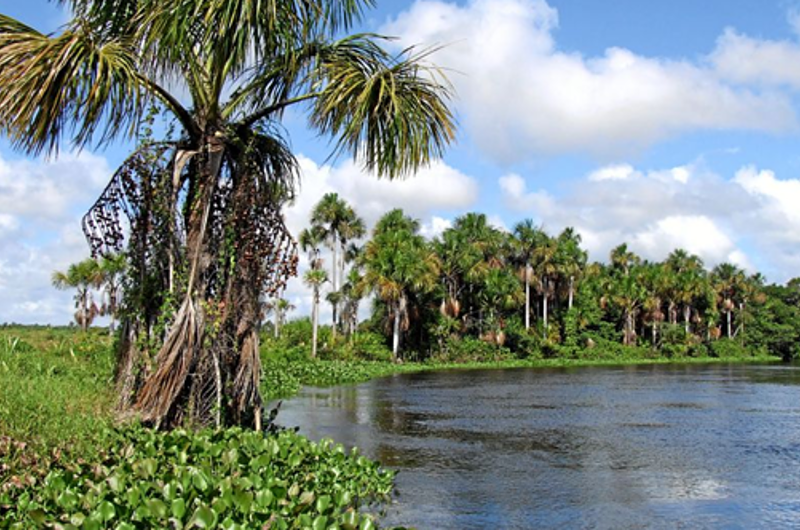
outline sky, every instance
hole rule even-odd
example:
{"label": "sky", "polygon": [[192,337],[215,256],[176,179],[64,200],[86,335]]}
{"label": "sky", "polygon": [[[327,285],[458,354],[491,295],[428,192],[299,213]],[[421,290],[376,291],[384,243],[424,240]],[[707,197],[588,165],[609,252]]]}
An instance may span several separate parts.
{"label": "sky", "polygon": [[[457,0],[377,1],[378,7],[366,15],[362,29],[397,37],[394,47],[438,48],[429,58],[447,73],[456,95],[452,105],[458,120],[458,140],[444,158],[405,181],[380,181],[346,158],[330,160],[330,143],[305,129],[302,109],[291,110],[284,121],[302,169],[302,187],[296,202],[284,212],[288,226],[295,234],[308,225],[309,210],[327,192],[339,192],[371,226],[385,212],[397,206],[421,221],[424,235],[434,237],[467,211],[483,211],[498,228],[509,229],[528,217],[554,235],[569,225],[577,229],[592,260],[605,261],[611,248],[623,242],[645,259],[662,260],[677,247],[699,255],[708,268],[729,261],[780,284],[800,273],[800,0]],[[50,284],[51,273],[88,256],[88,248],[80,229],[80,218],[97,197],[131,147],[122,141],[104,150],[61,151],[57,158],[34,158],[13,150],[0,138],[0,322],[67,324],[74,313],[72,293],[56,291]],[[56,4],[40,0],[3,0],[0,11],[44,31],[54,31],[69,18]],[[285,295],[297,308],[293,315],[309,314],[310,296],[299,280],[292,280]]]}

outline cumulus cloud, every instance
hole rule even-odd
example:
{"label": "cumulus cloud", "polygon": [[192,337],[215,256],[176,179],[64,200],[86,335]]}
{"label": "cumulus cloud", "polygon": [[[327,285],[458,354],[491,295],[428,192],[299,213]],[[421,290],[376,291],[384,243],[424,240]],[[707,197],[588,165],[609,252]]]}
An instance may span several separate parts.
{"label": "cumulus cloud", "polygon": [[545,191],[529,192],[525,180],[517,174],[512,173],[501,177],[498,182],[505,198],[506,205],[512,210],[518,212],[529,212],[535,217],[547,216],[552,211],[553,205],[553,199],[550,194]]}
{"label": "cumulus cloud", "polygon": [[800,64],[800,43],[786,40],[778,41],[757,39],[742,34],[729,27],[718,39],[716,47],[710,58],[720,76],[735,82],[763,85],[787,85],[795,89],[800,89],[800,71],[787,65]]}
{"label": "cumulus cloud", "polygon": [[386,33],[399,36],[402,44],[444,45],[431,59],[448,70],[458,92],[460,109],[466,127],[482,150],[507,163],[538,153],[589,152],[604,157],[623,156],[681,132],[708,129],[743,129],[765,131],[785,131],[797,125],[790,99],[776,92],[747,90],[722,81],[714,69],[703,62],[644,57],[624,48],[609,48],[602,56],[590,57],[559,50],[552,31],[558,26],[558,12],[543,0],[471,0],[465,5],[435,0],[419,0],[381,30]]}
{"label": "cumulus cloud", "polygon": [[[309,224],[310,212],[325,193],[335,192],[355,208],[370,229],[381,216],[393,208],[402,208],[406,214],[421,220],[421,233],[427,237],[433,237],[439,234],[452,223],[441,214],[459,214],[473,207],[478,199],[478,184],[475,179],[441,162],[436,162],[421,170],[415,175],[404,180],[388,181],[367,173],[350,160],[337,166],[321,165],[306,157],[300,155],[301,177],[301,187],[295,202],[285,210],[286,223],[291,232],[296,235]],[[285,297],[291,300],[297,308],[291,315],[306,315],[310,313],[311,303],[311,293],[302,283],[302,275],[309,265],[306,256],[301,256],[299,277],[290,280]],[[321,315],[323,321],[330,320],[330,305],[323,304]],[[369,303],[363,303],[364,309],[368,309]],[[326,263],[331,259],[325,255]]]}
{"label": "cumulus cloud", "polygon": [[0,156],[0,266],[0,322],[41,323],[66,324],[71,320],[73,311],[72,293],[57,291],[49,283],[54,270],[65,270],[70,264],[89,256],[89,248],[80,228],[80,218],[100,193],[112,173],[104,159],[85,152],[79,155],[66,154],[51,162],[32,160],[9,160]]}
{"label": "cumulus cloud", "polygon": [[[783,281],[795,275],[798,263],[792,250],[800,241],[800,217],[795,206],[800,203],[800,180],[780,180],[771,172],[749,167],[741,169],[732,179],[725,179],[708,170],[699,162],[665,169],[643,170],[628,164],[615,164],[598,168],[579,180],[562,197],[549,195],[547,208],[526,210],[526,215],[536,217],[551,234],[572,225],[581,234],[584,247],[589,250],[591,259],[605,261],[611,248],[626,241],[633,250],[646,259],[661,261],[675,248],[682,248],[701,257],[709,268],[722,262],[732,262],[751,271],[762,270],[772,281]],[[514,174],[499,179],[498,184],[507,204],[533,204],[530,198],[546,194],[542,191],[529,191],[525,180]],[[756,264],[755,256],[767,256]]]}

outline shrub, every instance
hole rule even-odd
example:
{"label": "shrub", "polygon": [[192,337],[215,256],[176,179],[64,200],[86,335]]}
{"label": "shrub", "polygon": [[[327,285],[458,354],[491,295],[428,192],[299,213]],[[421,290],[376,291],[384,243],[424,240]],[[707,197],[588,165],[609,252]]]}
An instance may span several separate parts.
{"label": "shrub", "polygon": [[57,465],[44,477],[25,488],[8,487],[0,495],[0,520],[9,522],[11,529],[41,527],[100,529],[173,528],[208,528],[237,529],[268,527],[274,529],[299,528],[375,528],[371,516],[357,512],[367,502],[385,500],[393,487],[393,475],[354,450],[350,453],[329,441],[315,443],[288,431],[270,435],[238,429],[192,432],[181,430],[163,433],[140,429],[127,429],[111,436],[113,442],[97,462]]}
{"label": "shrub", "polygon": [[751,356],[750,352],[734,339],[723,338],[710,343],[711,354],[716,357],[721,358],[743,358]]}

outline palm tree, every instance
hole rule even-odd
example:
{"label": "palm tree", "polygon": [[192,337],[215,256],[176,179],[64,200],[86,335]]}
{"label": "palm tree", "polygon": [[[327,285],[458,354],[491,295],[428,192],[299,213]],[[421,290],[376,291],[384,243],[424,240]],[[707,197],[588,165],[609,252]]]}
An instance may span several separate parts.
{"label": "palm tree", "polygon": [[101,308],[103,314],[110,315],[109,333],[113,335],[116,325],[116,320],[120,308],[121,298],[122,282],[127,266],[127,259],[123,253],[105,255],[99,262],[99,272],[102,278],[102,285],[105,296],[104,302]]}
{"label": "palm tree", "polygon": [[690,254],[682,249],[676,249],[670,254],[665,262],[665,266],[674,279],[673,286],[676,292],[673,298],[683,305],[684,327],[686,333],[690,333],[690,320],[694,302],[703,292],[705,284],[705,274],[702,261],[698,256]]}
{"label": "palm tree", "polygon": [[301,250],[308,253],[310,268],[321,268],[320,248],[326,238],[323,227],[313,226],[305,229],[300,232],[298,240]]}
{"label": "palm tree", "polygon": [[[56,152],[66,139],[77,148],[131,137],[155,104],[175,121],[178,138],[143,142],[125,162],[83,221],[96,254],[122,250],[127,226],[131,227],[127,253],[130,267],[131,338],[119,344],[143,359],[131,364],[138,373],[148,353],[136,351],[136,344],[158,343],[157,364],[138,389],[135,406],[144,422],[168,428],[189,419],[197,424],[225,421],[260,425],[261,406],[258,343],[261,295],[276,296],[296,269],[296,249],[279,211],[292,196],[299,168],[280,123],[285,109],[304,104],[311,127],[333,139],[335,153],[351,154],[377,175],[392,178],[409,174],[439,156],[454,137],[453,117],[447,106],[448,88],[438,71],[425,65],[426,53],[388,54],[373,35],[361,34],[335,39],[359,20],[369,0],[338,1],[330,0],[247,2],[232,0],[65,0],[74,16],[57,34],[45,35],[8,16],[0,15],[0,130],[15,147],[29,153]],[[166,336],[149,336],[158,321],[169,323]]]}
{"label": "palm tree", "polygon": [[339,292],[344,279],[345,255],[348,242],[363,237],[366,231],[363,221],[348,204],[335,193],[326,193],[312,211],[311,217],[312,227],[322,234],[332,252],[331,273],[331,287],[332,291],[327,298],[332,307],[333,323],[332,332],[335,339],[338,320],[338,308],[342,298]]}
{"label": "palm tree", "polygon": [[535,226],[532,219],[526,219],[516,224],[513,230],[513,241],[512,239],[514,261],[520,266],[520,273],[524,281],[525,305],[524,321],[526,330],[530,328],[530,291],[531,281],[533,274],[532,263],[534,259],[537,246],[543,242],[545,235],[541,228]]}
{"label": "palm tree", "polygon": [[543,333],[544,337],[547,337],[548,325],[548,301],[555,291],[553,283],[558,274],[559,268],[557,259],[558,245],[558,241],[544,234],[542,240],[536,248],[534,252],[534,268],[535,274],[538,279],[538,289],[542,297],[542,311]]}
{"label": "palm tree", "polygon": [[557,259],[559,266],[560,273],[566,281],[568,293],[568,309],[572,310],[575,290],[575,283],[580,280],[588,258],[587,253],[580,247],[581,241],[581,236],[572,227],[568,227],[560,233],[557,239],[558,244]]}
{"label": "palm tree", "polygon": [[266,310],[274,315],[274,321],[273,330],[275,339],[279,338],[281,325],[285,324],[286,314],[296,308],[290,301],[284,298],[273,299],[273,300],[265,305]]}
{"label": "palm tree", "polygon": [[419,222],[403,215],[402,210],[396,209],[386,214],[375,226],[372,239],[366,243],[363,257],[365,270],[362,282],[369,289],[375,292],[381,300],[387,304],[392,322],[392,344],[393,360],[399,360],[401,331],[409,327],[409,303],[412,294],[430,292],[436,286],[438,266],[435,254],[429,249],[423,237],[418,234]]}
{"label": "palm tree", "polygon": [[75,302],[76,311],[74,315],[75,321],[83,332],[87,331],[95,317],[100,313],[100,309],[94,302],[92,296],[92,289],[101,287],[103,283],[103,276],[98,261],[89,258],[77,263],[71,264],[66,272],[55,271],[52,276],[52,285],[58,289],[76,289]]}
{"label": "palm tree", "polygon": [[320,290],[322,285],[328,281],[327,272],[323,269],[309,269],[304,276],[304,283],[312,289],[312,350],[311,357],[316,359],[317,353],[319,314]]}
{"label": "palm tree", "polygon": [[732,315],[740,300],[746,279],[745,274],[739,267],[730,263],[721,263],[714,267],[711,273],[712,281],[719,300],[719,305],[722,311],[726,316],[726,335],[729,339],[733,337],[732,328]]}

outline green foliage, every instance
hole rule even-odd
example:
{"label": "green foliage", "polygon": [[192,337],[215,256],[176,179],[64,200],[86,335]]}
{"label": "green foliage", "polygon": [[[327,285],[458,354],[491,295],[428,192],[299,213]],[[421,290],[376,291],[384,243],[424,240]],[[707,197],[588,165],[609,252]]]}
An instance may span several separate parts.
{"label": "green foliage", "polygon": [[181,429],[164,433],[140,429],[128,429],[108,435],[112,442],[95,462],[75,462],[55,465],[46,475],[25,488],[10,487],[0,494],[0,516],[12,529],[55,524],[60,528],[208,528],[239,529],[268,527],[277,529],[338,527],[351,529],[374,527],[372,517],[356,510],[366,502],[385,500],[393,488],[393,475],[354,450],[350,453],[326,439],[317,444],[288,431],[271,435],[236,428],[227,430],[190,432]]}
{"label": "green foliage", "polygon": [[435,355],[432,359],[434,363],[450,363],[495,362],[512,359],[513,355],[508,348],[469,336],[461,337],[450,337],[447,341],[447,345],[445,350]]}
{"label": "green foliage", "polygon": [[94,444],[93,432],[109,423],[110,409],[115,400],[111,381],[114,361],[111,349],[111,338],[101,330],[91,330],[87,333],[76,333],[75,328],[40,328],[2,327],[0,333],[0,434],[25,444],[28,451],[47,453],[66,450],[79,453],[91,449]]}
{"label": "green foliage", "polygon": [[711,354],[716,357],[723,359],[739,359],[748,358],[753,356],[752,352],[733,339],[719,339],[721,340],[711,342],[710,345]]}

